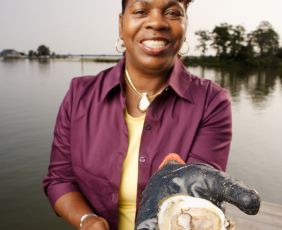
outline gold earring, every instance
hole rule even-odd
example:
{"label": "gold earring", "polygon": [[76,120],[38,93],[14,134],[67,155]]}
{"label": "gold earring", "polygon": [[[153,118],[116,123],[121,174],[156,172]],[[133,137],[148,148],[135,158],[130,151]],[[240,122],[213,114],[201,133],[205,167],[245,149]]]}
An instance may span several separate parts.
{"label": "gold earring", "polygon": [[181,48],[178,53],[181,57],[182,56],[186,55],[189,51],[189,45],[187,41],[186,42],[186,38],[183,43]]}
{"label": "gold earring", "polygon": [[124,53],[126,49],[125,44],[124,46],[124,41],[119,37],[117,40],[116,45],[115,43],[115,48],[118,53]]}

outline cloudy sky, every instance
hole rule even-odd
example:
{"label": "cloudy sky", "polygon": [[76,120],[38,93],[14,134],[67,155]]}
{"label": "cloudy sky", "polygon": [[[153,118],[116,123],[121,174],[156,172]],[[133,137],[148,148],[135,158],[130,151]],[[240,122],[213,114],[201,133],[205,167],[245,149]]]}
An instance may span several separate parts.
{"label": "cloudy sky", "polygon": [[[0,50],[10,48],[14,48],[20,51],[27,51],[31,49],[36,49],[41,43],[49,46],[51,50],[57,53],[90,54],[115,54],[114,44],[118,36],[118,15],[121,9],[121,0],[0,0]],[[241,24],[249,31],[254,30],[261,21],[265,20],[269,21],[282,38],[282,0],[276,0],[194,0],[189,9],[189,26],[187,34],[187,39],[190,44],[190,54],[197,54],[195,47],[197,43],[197,39],[194,34],[196,30],[203,29],[212,30],[215,25],[225,22],[235,25]]]}

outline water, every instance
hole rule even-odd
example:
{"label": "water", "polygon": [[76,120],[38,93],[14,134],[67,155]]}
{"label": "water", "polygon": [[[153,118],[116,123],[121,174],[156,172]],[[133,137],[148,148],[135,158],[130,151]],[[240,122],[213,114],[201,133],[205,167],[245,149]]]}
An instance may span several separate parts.
{"label": "water", "polygon": [[[73,229],[53,213],[47,200],[43,193],[41,183],[42,178],[46,173],[48,165],[50,146],[55,118],[60,103],[68,87],[71,77],[87,74],[94,74],[112,65],[99,63],[85,63],[66,61],[51,61],[47,63],[40,63],[36,61],[20,60],[21,61],[0,62],[0,178],[2,182],[0,192],[0,229],[19,229],[23,230],[38,229],[44,230],[59,229]],[[231,70],[194,68],[188,68],[193,73],[215,81],[229,90],[232,96],[233,112],[233,142],[231,150],[228,171],[232,175],[237,177],[254,187],[261,193],[263,200],[282,204],[282,187],[281,183],[282,167],[280,167],[282,160],[282,73],[266,71]]]}

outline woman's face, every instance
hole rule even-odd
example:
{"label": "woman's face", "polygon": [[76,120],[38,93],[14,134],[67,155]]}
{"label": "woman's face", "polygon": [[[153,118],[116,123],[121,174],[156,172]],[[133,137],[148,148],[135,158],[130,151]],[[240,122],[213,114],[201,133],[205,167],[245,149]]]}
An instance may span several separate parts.
{"label": "woman's face", "polygon": [[145,70],[162,71],[169,69],[173,64],[179,50],[180,49],[185,38],[187,23],[186,10],[184,4],[176,0],[128,0],[125,10],[123,15],[120,16],[119,27],[120,38],[123,39],[126,47],[126,61],[138,68],[141,68]]}

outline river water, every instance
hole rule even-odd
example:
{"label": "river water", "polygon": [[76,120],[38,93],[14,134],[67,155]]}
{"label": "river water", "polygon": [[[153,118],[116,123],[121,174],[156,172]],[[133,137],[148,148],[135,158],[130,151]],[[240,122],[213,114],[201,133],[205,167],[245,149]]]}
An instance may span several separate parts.
{"label": "river water", "polygon": [[[18,61],[0,61],[0,178],[1,182],[0,197],[0,229],[14,229],[29,230],[34,229],[47,230],[60,229],[73,229],[53,213],[47,200],[42,190],[41,181],[47,170],[49,158],[50,145],[52,137],[53,128],[58,107],[68,87],[72,77],[96,73],[114,64],[90,63],[83,63],[75,61],[52,61],[45,63],[40,63],[36,61],[20,60]],[[282,204],[282,169],[281,165],[282,161],[282,73],[273,70],[261,71],[241,69],[212,69],[197,67],[192,67],[188,70],[195,74],[214,81],[228,89],[232,97],[233,117],[233,140],[228,168],[228,173],[242,180],[259,191],[264,201]]]}

